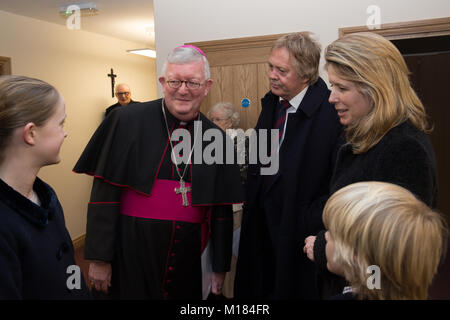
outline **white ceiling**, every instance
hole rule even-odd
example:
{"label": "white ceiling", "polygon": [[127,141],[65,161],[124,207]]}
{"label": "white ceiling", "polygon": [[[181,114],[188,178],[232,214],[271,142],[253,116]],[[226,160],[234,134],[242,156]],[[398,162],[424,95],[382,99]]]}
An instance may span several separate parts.
{"label": "white ceiling", "polygon": [[92,16],[81,16],[81,30],[102,34],[138,43],[147,47],[154,48],[154,31],[153,0],[78,0],[73,1],[67,0],[0,0],[0,10],[41,20],[62,25],[66,25],[66,19],[59,14],[60,7],[72,4],[77,4],[87,2],[92,2],[96,3],[99,14]]}

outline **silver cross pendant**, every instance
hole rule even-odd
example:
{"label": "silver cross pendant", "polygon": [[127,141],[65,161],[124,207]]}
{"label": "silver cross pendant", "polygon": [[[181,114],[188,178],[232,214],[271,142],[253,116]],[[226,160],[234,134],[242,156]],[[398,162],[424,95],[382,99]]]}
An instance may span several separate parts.
{"label": "silver cross pendant", "polygon": [[184,180],[180,179],[179,184],[180,182],[180,186],[179,188],[175,188],[174,190],[176,194],[180,194],[181,192],[182,196],[183,206],[189,206],[189,203],[187,197],[187,192],[189,192],[191,191],[191,187],[186,187],[185,184]]}

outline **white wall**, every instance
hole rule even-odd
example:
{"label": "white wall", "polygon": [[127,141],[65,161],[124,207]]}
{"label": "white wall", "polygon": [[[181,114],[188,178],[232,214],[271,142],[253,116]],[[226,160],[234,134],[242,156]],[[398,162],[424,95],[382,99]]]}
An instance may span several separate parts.
{"label": "white wall", "polygon": [[56,87],[65,99],[67,117],[65,126],[68,136],[63,145],[61,155],[63,160],[60,164],[43,168],[38,175],[50,184],[56,191],[64,209],[68,229],[72,237],[75,238],[85,233],[87,204],[89,200],[92,178],[72,173],[72,169],[85,146],[102,119],[105,108],[117,101],[111,97],[111,82],[107,75],[112,67],[117,75],[116,83],[125,82],[130,85],[134,100],[147,101],[157,98],[155,64],[155,60],[127,53],[126,50],[144,47],[142,45],[80,30],[71,31],[66,27],[0,11],[0,56],[12,57],[12,73],[39,78],[50,83]]}
{"label": "white wall", "polygon": [[[317,0],[313,1],[289,0],[191,0],[187,1],[177,0],[154,0],[154,7],[157,59],[157,69],[159,74],[164,60],[170,50],[183,43],[255,36],[284,33],[299,31],[310,31],[314,32],[322,44],[323,48],[338,37],[338,28],[365,25],[369,15],[365,12],[370,5],[377,5],[381,10],[381,24],[446,17],[450,16],[450,0]],[[161,95],[159,84],[157,92]]]}

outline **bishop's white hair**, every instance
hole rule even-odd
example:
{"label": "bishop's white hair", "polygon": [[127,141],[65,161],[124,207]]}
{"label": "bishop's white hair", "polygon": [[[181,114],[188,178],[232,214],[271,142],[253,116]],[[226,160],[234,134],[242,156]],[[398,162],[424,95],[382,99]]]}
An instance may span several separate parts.
{"label": "bishop's white hair", "polygon": [[203,61],[205,73],[205,78],[206,80],[210,78],[210,71],[209,64],[205,56],[193,48],[189,47],[178,47],[171,52],[164,63],[162,69],[162,76],[165,77],[166,73],[167,63],[176,64],[184,64],[199,61]]}

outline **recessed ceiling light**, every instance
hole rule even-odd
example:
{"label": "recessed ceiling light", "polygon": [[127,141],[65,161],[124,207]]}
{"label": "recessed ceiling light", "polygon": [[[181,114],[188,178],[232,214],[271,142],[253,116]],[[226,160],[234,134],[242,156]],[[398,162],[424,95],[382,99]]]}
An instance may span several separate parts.
{"label": "recessed ceiling light", "polygon": [[127,50],[127,52],[136,54],[141,55],[152,58],[156,58],[156,52],[157,51],[146,48],[142,48],[144,49],[139,49]]}

